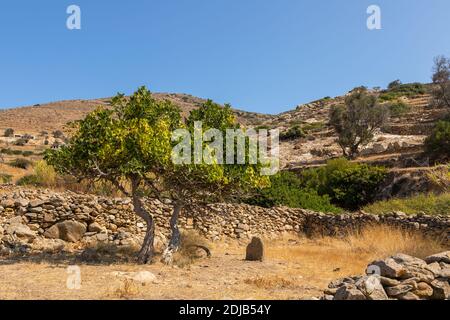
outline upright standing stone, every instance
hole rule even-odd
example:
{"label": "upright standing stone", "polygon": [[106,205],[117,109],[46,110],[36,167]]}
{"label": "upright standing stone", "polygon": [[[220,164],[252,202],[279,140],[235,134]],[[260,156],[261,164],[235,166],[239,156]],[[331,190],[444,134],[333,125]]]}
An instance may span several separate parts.
{"label": "upright standing stone", "polygon": [[264,258],[264,247],[263,243],[261,239],[257,237],[253,237],[251,243],[247,246],[246,251],[246,260],[249,261],[260,261],[262,262]]}

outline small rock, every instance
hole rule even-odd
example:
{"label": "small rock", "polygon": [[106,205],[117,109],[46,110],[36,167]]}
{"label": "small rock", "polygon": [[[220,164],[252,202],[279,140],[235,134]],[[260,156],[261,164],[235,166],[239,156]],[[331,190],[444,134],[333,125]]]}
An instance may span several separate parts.
{"label": "small rock", "polygon": [[430,298],[433,294],[433,289],[431,286],[424,282],[420,282],[417,286],[417,289],[411,292],[413,293],[420,298],[426,299]]}
{"label": "small rock", "polygon": [[450,251],[446,251],[438,254],[432,255],[426,258],[425,259],[426,263],[430,264],[435,262],[439,263],[442,262],[450,264]]}
{"label": "small rock", "polygon": [[406,284],[400,284],[400,285],[392,287],[387,287],[386,290],[387,295],[391,297],[396,297],[400,295],[402,295],[414,289],[413,285]]}
{"label": "small rock", "polygon": [[107,229],[103,227],[99,224],[100,223],[95,222],[91,224],[90,224],[88,228],[89,233],[90,232],[94,232],[98,233],[102,232]]}
{"label": "small rock", "polygon": [[433,294],[432,299],[437,300],[441,300],[450,299],[450,285],[448,282],[443,279],[437,279],[431,282],[431,286],[433,287]]}
{"label": "small rock", "polygon": [[264,258],[264,248],[263,243],[261,239],[257,237],[253,237],[250,244],[247,246],[246,251],[246,260],[249,261],[260,261],[262,262]]}
{"label": "small rock", "polygon": [[335,296],[334,295],[334,300],[367,300],[365,295],[353,285],[344,285],[338,289]]}

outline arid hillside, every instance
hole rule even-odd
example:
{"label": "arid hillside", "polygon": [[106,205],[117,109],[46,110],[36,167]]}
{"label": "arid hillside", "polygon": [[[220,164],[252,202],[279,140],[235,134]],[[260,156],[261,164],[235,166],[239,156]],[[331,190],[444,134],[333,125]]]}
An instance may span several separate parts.
{"label": "arid hillside", "polygon": [[[0,130],[3,131],[8,128],[12,128],[17,132],[22,134],[27,133],[32,134],[36,134],[43,131],[52,132],[58,130],[64,130],[64,126],[69,122],[80,119],[96,109],[100,107],[109,107],[110,97],[90,100],[68,100],[9,109],[0,110]],[[185,117],[192,110],[198,107],[207,100],[189,95],[181,94],[157,93],[153,95],[158,99],[162,100],[166,99],[171,101],[180,107]],[[236,114],[240,122],[244,124],[270,120],[272,116],[236,110]]]}

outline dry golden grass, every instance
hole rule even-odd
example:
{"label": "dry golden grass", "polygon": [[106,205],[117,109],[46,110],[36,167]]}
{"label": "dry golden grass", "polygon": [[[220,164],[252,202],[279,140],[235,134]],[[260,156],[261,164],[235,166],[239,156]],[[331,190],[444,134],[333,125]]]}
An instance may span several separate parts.
{"label": "dry golden grass", "polygon": [[310,282],[323,287],[330,279],[352,275],[363,274],[368,264],[374,260],[388,257],[397,253],[403,253],[422,258],[435,253],[445,251],[447,248],[436,240],[428,238],[417,232],[407,231],[391,227],[379,225],[366,228],[360,232],[355,232],[342,239],[329,237],[312,240],[300,239],[301,245],[291,246],[274,243],[267,247],[267,259],[280,259],[291,264],[294,268],[288,273],[296,273],[299,265],[304,275]]}
{"label": "dry golden grass", "polygon": [[243,283],[254,286],[261,289],[273,289],[275,288],[280,289],[287,288],[291,288],[296,286],[293,280],[285,278],[281,276],[276,276],[271,275],[273,276],[259,276],[251,278],[245,279]]}
{"label": "dry golden grass", "polygon": [[[134,263],[116,259],[115,250],[110,255],[110,248],[97,247],[101,254],[93,263],[75,262],[80,264],[82,283],[81,290],[69,290],[65,287],[67,276],[66,268],[69,262],[52,261],[52,255],[41,261],[0,261],[0,299],[263,299],[307,299],[320,296],[330,281],[341,277],[364,274],[367,264],[376,259],[381,259],[400,252],[420,257],[448,250],[434,240],[426,238],[418,234],[382,226],[368,228],[360,233],[354,233],[343,239],[330,238],[308,239],[291,236],[275,241],[265,240],[266,256],[264,262],[249,262],[244,260],[246,242],[227,241],[211,244],[212,257],[208,259],[195,259],[183,268],[167,266],[155,259],[156,263],[148,266],[141,266]],[[127,282],[113,273],[120,272],[140,272],[151,271],[156,277],[156,282],[145,286],[131,280]],[[193,242],[198,242],[195,234]]]}

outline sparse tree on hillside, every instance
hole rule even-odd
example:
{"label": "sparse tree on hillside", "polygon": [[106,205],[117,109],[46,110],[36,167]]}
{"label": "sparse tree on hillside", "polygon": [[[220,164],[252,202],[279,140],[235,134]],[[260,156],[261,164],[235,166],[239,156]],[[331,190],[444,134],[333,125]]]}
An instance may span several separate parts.
{"label": "sparse tree on hillside", "polygon": [[14,136],[14,130],[11,128],[9,128],[4,131],[4,136],[6,137],[10,137]]}
{"label": "sparse tree on hillside", "polygon": [[450,108],[450,59],[443,56],[439,56],[434,59],[433,75],[432,79],[434,86],[433,95],[435,102],[436,106],[445,106]]}
{"label": "sparse tree on hillside", "polygon": [[401,86],[402,84],[403,83],[399,80],[394,80],[396,81],[391,81],[393,82],[389,83],[388,88],[388,90],[392,90]]}
{"label": "sparse tree on hillside", "polygon": [[377,97],[368,93],[364,88],[359,88],[352,91],[353,93],[346,98],[345,105],[341,105],[333,106],[330,113],[330,123],[334,128],[338,136],[338,143],[342,149],[345,157],[350,158],[355,158],[359,152],[359,148],[368,144],[373,138],[375,131],[383,126],[386,122],[389,116],[389,112],[387,108],[377,103]]}

